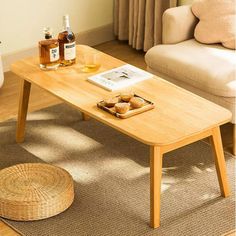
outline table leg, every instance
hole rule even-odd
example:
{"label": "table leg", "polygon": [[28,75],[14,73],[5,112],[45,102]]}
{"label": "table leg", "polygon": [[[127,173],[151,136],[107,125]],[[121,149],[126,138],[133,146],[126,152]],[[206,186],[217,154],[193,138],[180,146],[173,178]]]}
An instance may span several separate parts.
{"label": "table leg", "polygon": [[222,141],[221,136],[220,129],[221,128],[217,127],[213,129],[213,134],[210,138],[214,154],[216,169],[219,183],[221,191],[221,195],[224,197],[228,197],[230,194],[230,190],[227,178],[226,170],[226,166],[223,149],[222,145]]}
{"label": "table leg", "polygon": [[20,97],[19,101],[18,116],[17,126],[16,135],[16,142],[18,142],[19,143],[24,141],[25,131],[25,125],[27,113],[28,107],[29,97],[30,93],[31,83],[25,80],[23,80],[21,86]]}
{"label": "table leg", "polygon": [[82,111],[82,119],[83,121],[87,121],[90,120],[90,117],[84,113]]}
{"label": "table leg", "polygon": [[152,228],[156,228],[160,226],[160,209],[161,191],[161,187],[162,167],[162,159],[163,155],[160,148],[155,146],[151,146],[150,149],[150,225]]}

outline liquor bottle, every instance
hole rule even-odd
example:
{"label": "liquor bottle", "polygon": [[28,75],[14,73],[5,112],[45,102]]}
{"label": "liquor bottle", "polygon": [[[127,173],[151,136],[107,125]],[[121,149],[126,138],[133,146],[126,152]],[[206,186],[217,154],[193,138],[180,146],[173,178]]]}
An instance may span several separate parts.
{"label": "liquor bottle", "polygon": [[59,43],[60,59],[60,64],[63,66],[68,66],[74,64],[76,61],[76,53],[75,40],[75,36],[70,27],[69,21],[69,17],[70,16],[66,15],[64,16],[63,17],[63,31],[59,33],[58,38]]}
{"label": "liquor bottle", "polygon": [[46,70],[53,70],[57,69],[60,63],[59,58],[59,43],[57,39],[52,39],[52,33],[49,27],[45,27],[44,30],[45,39],[39,42],[39,54],[40,64],[40,68]]}

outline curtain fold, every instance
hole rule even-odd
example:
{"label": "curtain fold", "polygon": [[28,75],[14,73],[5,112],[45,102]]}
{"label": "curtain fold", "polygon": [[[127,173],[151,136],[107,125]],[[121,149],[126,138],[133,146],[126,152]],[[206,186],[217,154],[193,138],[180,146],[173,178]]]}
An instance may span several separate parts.
{"label": "curtain fold", "polygon": [[162,43],[162,16],[164,11],[169,8],[177,6],[177,0],[114,0],[114,31],[119,40],[128,40],[130,45],[134,48],[139,50],[142,49],[146,51],[153,46]]}

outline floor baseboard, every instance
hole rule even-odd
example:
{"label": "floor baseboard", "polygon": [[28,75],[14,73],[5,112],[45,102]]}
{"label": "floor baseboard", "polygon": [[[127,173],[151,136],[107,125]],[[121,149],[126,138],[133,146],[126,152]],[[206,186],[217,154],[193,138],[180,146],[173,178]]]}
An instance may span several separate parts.
{"label": "floor baseboard", "polygon": [[[76,43],[79,44],[85,44],[90,46],[94,46],[99,44],[113,40],[115,37],[113,31],[113,24],[109,24],[103,26],[86,31],[79,33],[76,34]],[[31,48],[27,48],[22,50],[7,54],[2,54],[3,71],[6,72],[10,70],[10,65],[16,61],[21,59],[27,57],[33,56],[38,54],[38,49],[37,47],[33,47]]]}

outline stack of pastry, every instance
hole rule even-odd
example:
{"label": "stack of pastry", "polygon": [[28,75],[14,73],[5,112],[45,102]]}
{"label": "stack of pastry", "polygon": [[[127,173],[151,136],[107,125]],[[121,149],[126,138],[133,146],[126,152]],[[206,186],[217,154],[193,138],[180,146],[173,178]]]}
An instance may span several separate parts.
{"label": "stack of pastry", "polygon": [[136,109],[137,108],[141,108],[145,103],[144,99],[143,99],[139,97],[135,97],[131,98],[129,102],[131,106],[132,107]]}
{"label": "stack of pastry", "polygon": [[118,103],[120,102],[120,98],[118,97],[111,97],[113,98],[109,98],[105,100],[104,99],[105,105],[105,106],[109,108],[113,107]]}
{"label": "stack of pastry", "polygon": [[125,102],[129,102],[131,98],[135,97],[134,96],[134,93],[132,92],[122,92],[120,95],[121,100]]}
{"label": "stack of pastry", "polygon": [[105,102],[105,106],[110,108],[113,107],[117,113],[123,114],[127,113],[130,109],[134,109],[141,108],[145,103],[144,99],[143,99],[139,97],[135,97],[133,92],[123,92],[117,97],[109,98],[104,101]]}
{"label": "stack of pastry", "polygon": [[130,104],[128,103],[122,102],[118,102],[120,103],[115,104],[115,108],[116,112],[121,113],[119,114],[124,114],[128,112],[130,108]]}

